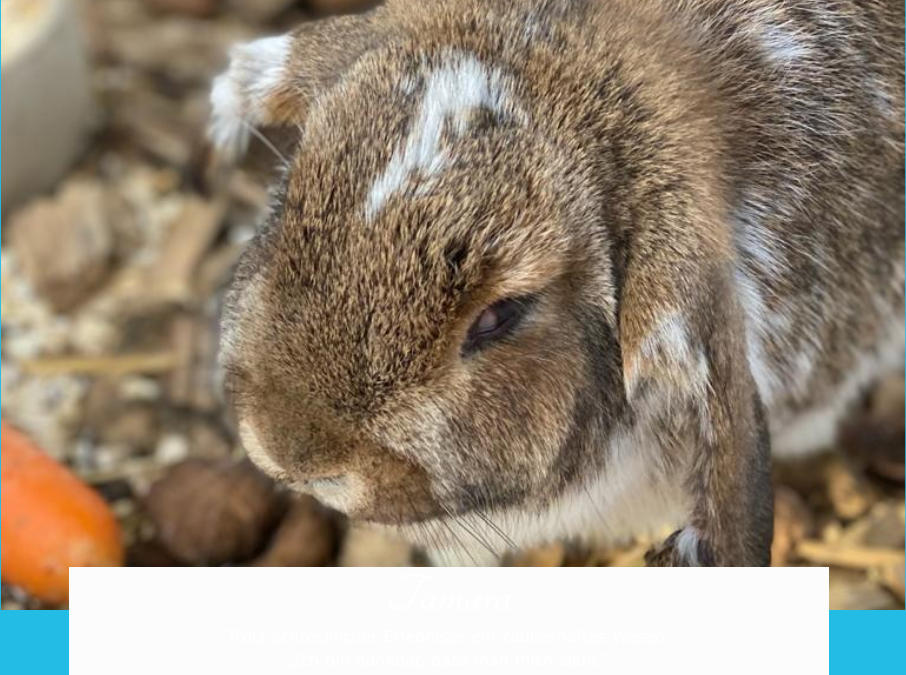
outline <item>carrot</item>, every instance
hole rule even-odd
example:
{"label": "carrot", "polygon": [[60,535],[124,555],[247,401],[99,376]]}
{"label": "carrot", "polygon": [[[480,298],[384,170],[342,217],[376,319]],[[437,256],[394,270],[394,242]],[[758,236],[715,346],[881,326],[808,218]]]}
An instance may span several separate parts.
{"label": "carrot", "polygon": [[60,605],[68,602],[68,568],[76,566],[117,566],[123,563],[122,533],[114,515],[101,496],[40,449],[21,433],[4,423],[0,423],[0,557],[0,573],[4,582],[19,586],[46,603]]}

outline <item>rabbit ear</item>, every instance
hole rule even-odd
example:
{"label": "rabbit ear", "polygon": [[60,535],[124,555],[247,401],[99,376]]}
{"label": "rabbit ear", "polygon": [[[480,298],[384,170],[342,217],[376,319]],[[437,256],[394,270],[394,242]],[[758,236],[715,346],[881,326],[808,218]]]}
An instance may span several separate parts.
{"label": "rabbit ear", "polygon": [[[626,267],[619,309],[620,340],[627,400],[634,402],[643,390],[652,390],[644,383],[653,384],[660,395],[700,396],[705,390],[711,377],[705,318],[711,314],[717,285],[723,294],[733,294],[729,284],[730,257],[729,247],[700,229],[664,225],[641,233],[633,243],[633,253]],[[721,299],[730,308],[732,298]]]}
{"label": "rabbit ear", "polygon": [[[769,562],[772,525],[772,507],[768,434],[760,399],[747,362],[745,320],[733,284],[731,247],[719,237],[720,228],[679,227],[675,225],[652,228],[639,234],[626,267],[619,311],[619,331],[627,398],[640,424],[652,424],[652,418],[668,410],[670,416],[687,415],[693,454],[686,478],[693,506],[690,522],[650,560],[662,564],[759,565]],[[664,439],[665,452],[671,441]]]}
{"label": "rabbit ear", "polygon": [[301,124],[304,120],[310,103],[322,88],[338,77],[364,53],[382,41],[382,13],[377,10],[367,14],[334,17],[326,20],[309,22],[284,35],[263,38],[232,47],[228,69],[214,80],[210,98],[212,111],[208,134],[215,149],[224,159],[235,160],[245,151],[251,129],[260,126],[288,126]]}

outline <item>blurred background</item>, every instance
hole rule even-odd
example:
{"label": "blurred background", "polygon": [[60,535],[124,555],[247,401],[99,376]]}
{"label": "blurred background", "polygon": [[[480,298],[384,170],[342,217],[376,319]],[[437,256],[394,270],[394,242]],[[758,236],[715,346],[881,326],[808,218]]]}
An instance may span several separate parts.
{"label": "blurred background", "polygon": [[[128,565],[426,565],[425,556],[403,543],[349,524],[311,500],[286,495],[244,461],[220,388],[215,364],[220,296],[267,200],[267,185],[278,160],[257,139],[240,167],[219,166],[212,160],[205,138],[210,81],[224,67],[230,45],[330,14],[366,10],[370,0],[2,0],[2,418],[99,494],[113,514],[123,543],[121,561]],[[832,608],[903,608],[904,501],[903,496],[903,378],[896,374],[868,393],[845,430],[840,445],[809,461],[776,466],[776,532],[773,556],[776,565],[831,565]],[[640,565],[649,541],[637,541],[605,551],[579,542],[556,542],[537,550],[510,552],[503,565]],[[60,607],[66,600],[28,581],[9,583],[7,524],[4,520],[2,608]],[[3,428],[4,486],[9,478],[7,427]],[[47,533],[42,527],[30,534],[38,544]],[[32,548],[17,541],[15,554]],[[30,558],[16,565],[41,565]]]}

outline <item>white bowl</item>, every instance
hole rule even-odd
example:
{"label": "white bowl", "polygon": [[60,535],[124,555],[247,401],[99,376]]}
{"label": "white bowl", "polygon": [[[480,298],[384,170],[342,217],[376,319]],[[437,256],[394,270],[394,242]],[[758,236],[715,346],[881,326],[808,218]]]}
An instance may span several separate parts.
{"label": "white bowl", "polygon": [[75,10],[70,0],[3,0],[3,42],[0,76],[2,80],[2,199],[3,213],[36,193],[48,190],[57,182],[83,148],[93,126],[95,118],[90,89],[89,70]]}

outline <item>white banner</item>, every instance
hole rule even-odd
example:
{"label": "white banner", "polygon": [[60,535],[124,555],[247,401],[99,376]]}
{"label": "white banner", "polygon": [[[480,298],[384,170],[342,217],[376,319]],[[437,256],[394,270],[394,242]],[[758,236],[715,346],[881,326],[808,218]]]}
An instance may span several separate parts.
{"label": "white banner", "polygon": [[828,673],[828,581],[827,568],[709,569],[572,568],[231,568],[73,568],[70,573],[70,672],[74,675],[265,674],[328,673],[505,673],[557,675],[568,673],[755,674],[775,673],[822,674]]}

